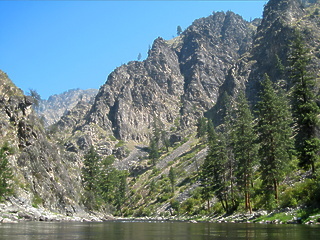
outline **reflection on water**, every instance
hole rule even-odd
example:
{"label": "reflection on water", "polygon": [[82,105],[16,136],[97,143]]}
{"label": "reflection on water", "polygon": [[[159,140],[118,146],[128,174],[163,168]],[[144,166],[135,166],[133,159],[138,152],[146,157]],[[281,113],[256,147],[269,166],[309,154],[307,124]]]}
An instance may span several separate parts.
{"label": "reflection on water", "polygon": [[290,240],[304,240],[319,239],[320,233],[320,226],[290,225],[276,225],[254,224],[233,224],[229,223],[225,224],[203,223],[169,222],[116,222],[95,223],[59,223],[37,222],[27,222],[15,224],[0,224],[0,240],[6,240],[10,239],[17,240],[52,240],[56,239],[63,240],[89,239],[100,240],[135,240],[187,240],[226,239],[230,240],[237,239],[281,240],[289,239]]}

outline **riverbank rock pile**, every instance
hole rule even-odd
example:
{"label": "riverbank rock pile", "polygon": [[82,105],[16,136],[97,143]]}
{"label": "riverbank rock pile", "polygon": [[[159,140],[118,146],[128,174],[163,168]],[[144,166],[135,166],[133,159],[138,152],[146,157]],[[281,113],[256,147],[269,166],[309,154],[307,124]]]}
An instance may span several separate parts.
{"label": "riverbank rock pile", "polygon": [[73,214],[70,212],[66,214],[56,213],[44,208],[34,207],[23,203],[17,199],[10,198],[10,200],[0,204],[0,223],[17,223],[23,221],[35,221],[58,222],[64,221],[87,222],[100,222],[115,219],[109,215],[105,215],[101,213],[93,213],[95,212],[88,213],[84,211],[80,211],[76,214]]}

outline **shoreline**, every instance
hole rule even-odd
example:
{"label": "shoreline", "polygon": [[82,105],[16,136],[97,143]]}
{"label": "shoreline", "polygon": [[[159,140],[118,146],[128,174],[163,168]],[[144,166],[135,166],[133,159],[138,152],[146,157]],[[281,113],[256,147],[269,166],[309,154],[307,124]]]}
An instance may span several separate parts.
{"label": "shoreline", "polygon": [[[27,204],[22,204],[11,199],[12,200],[0,204],[0,223],[16,223],[29,221],[42,222],[96,222],[119,221],[155,221],[159,222],[168,221],[175,221],[195,223],[201,222],[216,223],[248,223],[271,224],[320,224],[320,212],[312,211],[307,211],[311,209],[301,208],[288,208],[276,210],[270,212],[263,210],[256,211],[251,214],[238,212],[231,214],[215,214],[203,216],[203,215],[190,216],[184,215],[166,216],[122,217],[113,216],[110,214],[106,214],[99,212],[87,212],[83,209],[79,207],[74,212],[66,211],[63,213],[57,213],[41,207],[36,208]],[[301,216],[303,212],[303,219]]]}
{"label": "shoreline", "polygon": [[116,217],[109,215],[105,215],[99,214],[99,216],[95,214],[88,215],[84,216],[69,216],[61,214],[49,212],[50,211],[42,211],[43,215],[33,215],[25,212],[21,212],[6,214],[0,213],[0,223],[11,223],[34,222],[76,222],[80,223],[85,222],[97,223],[108,222],[177,222],[200,223],[213,223],[254,224],[295,224],[302,225],[300,224],[311,225],[320,225],[320,215],[309,216],[310,220],[303,222],[301,218],[293,216],[291,220],[284,221],[280,219],[269,220],[267,219],[277,213],[273,212],[265,215],[255,214],[246,214],[240,213],[229,215],[223,215],[208,217],[210,216],[182,217],[173,216],[171,217]]}

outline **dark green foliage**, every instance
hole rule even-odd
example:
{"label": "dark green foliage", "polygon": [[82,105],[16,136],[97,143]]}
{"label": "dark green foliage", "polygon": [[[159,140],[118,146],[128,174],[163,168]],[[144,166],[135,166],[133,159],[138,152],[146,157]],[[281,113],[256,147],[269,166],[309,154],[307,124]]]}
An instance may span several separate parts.
{"label": "dark green foliage", "polygon": [[118,210],[121,211],[121,208],[126,200],[127,186],[127,175],[126,173],[122,173],[118,175],[120,176],[119,177],[118,186],[116,197],[116,201],[115,203]]}
{"label": "dark green foliage", "polygon": [[32,97],[32,100],[35,108],[39,107],[39,104],[41,100],[41,96],[40,95],[37,91],[33,89],[29,89],[29,92],[27,94]]}
{"label": "dark green foliage", "polygon": [[160,152],[159,147],[161,139],[161,129],[163,124],[162,123],[158,118],[154,117],[153,128],[152,134],[149,146],[149,159],[153,160],[152,161],[152,164],[155,165],[156,163],[156,162],[160,156]]}
{"label": "dark green foliage", "polygon": [[82,169],[82,181],[84,185],[85,190],[90,191],[97,191],[98,185],[98,179],[97,177],[99,173],[99,163],[101,159],[97,152],[95,150],[93,146],[92,145],[88,152],[84,157],[84,165]]}
{"label": "dark green foliage", "polygon": [[112,203],[115,201],[115,196],[117,192],[117,187],[119,175],[118,171],[114,168],[113,169],[112,165],[114,161],[114,155],[113,157],[112,155],[107,157],[101,161],[100,173],[101,177],[99,181],[99,186],[101,193],[101,195],[105,202]]}
{"label": "dark green foliage", "polygon": [[316,134],[317,129],[319,126],[319,120],[318,116],[320,112],[319,106],[317,104],[317,98],[315,92],[315,88],[316,80],[310,72],[309,67],[311,58],[309,54],[310,50],[306,47],[301,35],[299,33],[296,38],[292,43],[291,46],[290,67],[293,93],[292,92],[293,100],[293,115],[295,119],[296,127],[296,148],[300,162],[300,166],[306,168],[311,168],[314,174],[316,170],[316,165],[319,160],[320,142]]}
{"label": "dark green foliage", "polygon": [[209,150],[206,158],[202,167],[201,175],[202,187],[202,198],[208,201],[208,210],[209,208],[209,201],[212,197],[212,193],[218,198],[226,212],[230,212],[232,208],[230,205],[229,193],[230,180],[228,176],[228,164],[228,158],[226,148],[226,144],[224,136],[220,133],[217,133],[213,128],[213,126],[210,126],[210,130],[208,138],[209,140]]}
{"label": "dark green foliage", "polygon": [[82,180],[84,187],[85,191],[84,198],[84,204],[91,210],[98,210],[107,206],[112,205],[116,207],[120,212],[123,204],[126,200],[127,185],[126,182],[127,175],[126,171],[122,171],[115,169],[112,165],[114,161],[114,157],[111,155],[104,159],[100,157],[92,146],[84,157],[84,166],[82,169]]}
{"label": "dark green foliage", "polygon": [[207,119],[204,117],[200,117],[199,119],[198,117],[197,124],[197,137],[199,138],[204,137],[207,133]]}
{"label": "dark green foliage", "polygon": [[97,209],[99,208],[100,204],[100,197],[99,195],[100,191],[99,184],[98,179],[99,181],[99,164],[101,159],[97,152],[95,150],[93,146],[92,145],[88,152],[84,157],[84,165],[82,169],[82,180],[85,191],[85,197],[84,202],[87,207],[92,210]]}
{"label": "dark green foliage", "polygon": [[276,89],[267,74],[265,78],[262,83],[262,89],[259,95],[260,99],[257,105],[259,139],[260,147],[259,151],[261,176],[263,183],[262,187],[266,190],[264,194],[273,194],[274,200],[278,201],[278,190],[279,184],[288,173],[292,158],[294,143],[292,138],[293,134],[291,129],[292,117],[290,111],[288,102],[284,93],[281,89]]}
{"label": "dark green foliage", "polygon": [[8,146],[7,142],[0,150],[0,201],[3,201],[5,197],[13,193],[13,187],[11,183],[9,182],[12,180],[13,176],[12,169],[10,168],[7,156],[10,154],[12,154],[12,149]]}
{"label": "dark green foliage", "polygon": [[254,130],[254,125],[253,117],[250,110],[249,105],[247,101],[243,92],[241,92],[237,99],[236,116],[234,124],[234,131],[233,136],[234,148],[233,150],[236,163],[237,161],[236,170],[236,180],[238,184],[240,190],[243,195],[245,202],[245,210],[252,212],[251,197],[251,191],[254,174],[254,168],[258,161],[257,155],[258,151],[258,146],[256,140],[257,136]]}
{"label": "dark green foliage", "polygon": [[168,176],[170,180],[172,191],[173,192],[174,192],[174,188],[176,181],[176,175],[175,171],[173,167],[170,167],[169,173]]}
{"label": "dark green foliage", "polygon": [[177,28],[177,33],[178,37],[182,32],[182,29],[180,25],[178,25]]}
{"label": "dark green foliage", "polygon": [[155,139],[151,139],[149,147],[149,159],[151,159],[154,166],[156,163],[156,162],[160,156],[158,145],[158,143]]}

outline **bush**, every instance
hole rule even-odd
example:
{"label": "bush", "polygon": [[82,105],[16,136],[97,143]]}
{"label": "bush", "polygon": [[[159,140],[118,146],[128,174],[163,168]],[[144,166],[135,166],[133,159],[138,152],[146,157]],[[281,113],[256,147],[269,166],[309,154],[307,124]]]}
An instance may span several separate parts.
{"label": "bush", "polygon": [[172,199],[170,202],[170,204],[172,208],[173,209],[177,212],[179,212],[180,208],[180,204],[179,201],[175,200],[177,199]]}
{"label": "bush", "polygon": [[41,205],[43,204],[43,200],[42,199],[39,195],[35,194],[32,199],[32,206],[36,208],[40,207],[38,206]]}

